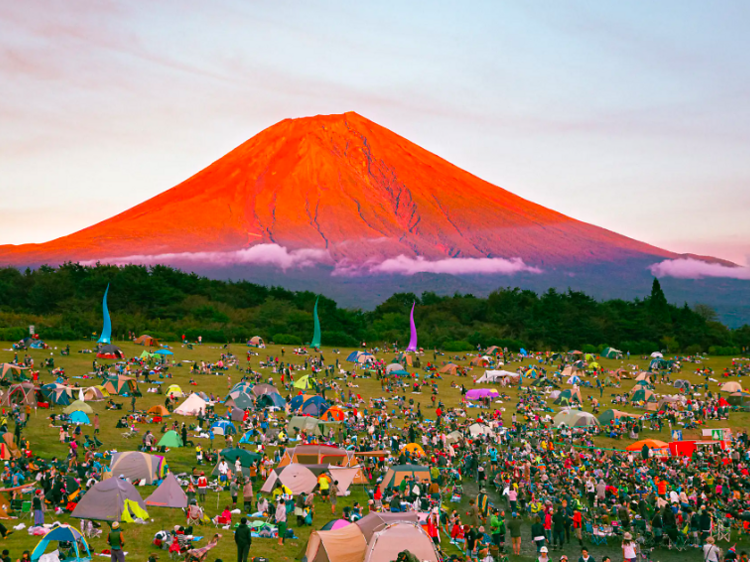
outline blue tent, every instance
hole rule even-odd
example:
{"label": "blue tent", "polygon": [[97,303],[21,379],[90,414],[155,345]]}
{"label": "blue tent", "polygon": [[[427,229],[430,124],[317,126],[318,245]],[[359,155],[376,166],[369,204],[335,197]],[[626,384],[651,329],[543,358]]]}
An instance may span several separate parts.
{"label": "blue tent", "polygon": [[300,410],[301,414],[309,415],[314,417],[318,417],[324,413],[330,406],[321,396],[315,396],[305,401]]}
{"label": "blue tent", "polygon": [[80,424],[87,424],[87,425],[91,423],[86,413],[80,410],[77,410],[70,414],[69,419],[71,423]]}
{"label": "blue tent", "polygon": [[528,353],[524,348],[520,348],[520,354],[524,356],[528,355]]}
{"label": "blue tent", "polygon": [[239,441],[240,444],[248,444],[252,443],[251,439],[251,435],[254,431],[247,431],[242,437]]}
{"label": "blue tent", "polygon": [[390,375],[403,376],[408,376],[409,374],[407,371],[403,370],[394,370],[389,373]]}
{"label": "blue tent", "polygon": [[290,402],[290,407],[292,411],[294,411],[301,407],[305,401],[306,397],[302,394],[300,394],[293,397]]}
{"label": "blue tent", "polygon": [[46,345],[43,341],[39,340],[35,340],[29,345],[30,349],[45,349],[45,345]]}
{"label": "blue tent", "polygon": [[353,351],[353,352],[349,354],[346,360],[346,361],[351,362],[356,362],[360,352],[358,351]]}
{"label": "blue tent", "polygon": [[211,429],[213,433],[224,436],[229,435],[236,434],[237,432],[236,428],[233,423],[227,420],[220,420],[211,425]]}
{"label": "blue tent", "polygon": [[275,407],[283,409],[287,405],[283,397],[277,393],[269,393],[259,396],[256,401],[256,407],[259,408]]}
{"label": "blue tent", "polygon": [[[66,542],[71,543],[75,554],[75,558],[66,558],[67,561],[80,561],[92,558],[86,541],[82,534],[74,528],[68,525],[60,525],[49,532],[41,539],[31,554],[31,560],[36,561],[44,554],[47,547],[51,541]],[[79,541],[85,550],[81,552],[78,545]]]}
{"label": "blue tent", "polygon": [[173,352],[167,349],[163,349],[163,348],[155,351],[155,354],[164,355],[173,355]]}

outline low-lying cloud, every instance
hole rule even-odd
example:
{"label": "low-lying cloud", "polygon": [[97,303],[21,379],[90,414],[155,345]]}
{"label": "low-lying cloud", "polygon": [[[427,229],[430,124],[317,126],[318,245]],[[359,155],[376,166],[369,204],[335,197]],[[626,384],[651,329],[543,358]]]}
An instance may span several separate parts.
{"label": "low-lying cloud", "polygon": [[710,263],[690,258],[678,258],[680,259],[667,260],[651,265],[649,268],[653,275],[657,277],[670,277],[684,279],[721,278],[727,278],[743,280],[750,280],[750,268],[726,266],[718,263]]}
{"label": "low-lying cloud", "polygon": [[322,264],[331,264],[332,260],[328,252],[321,249],[304,249],[290,250],[277,244],[259,244],[245,249],[226,252],[195,252],[169,253],[149,255],[135,255],[112,258],[105,258],[87,263],[92,264],[98,261],[105,263],[120,265],[127,264],[140,264],[144,265],[192,263],[221,266],[242,265],[246,264],[275,266],[284,270],[292,268],[304,268]]}
{"label": "low-lying cloud", "polygon": [[431,261],[421,257],[414,258],[403,255],[387,259],[379,263],[370,263],[362,268],[347,266],[337,266],[335,273],[339,275],[350,275],[366,273],[378,273],[397,274],[410,276],[419,273],[429,273],[459,275],[474,274],[499,274],[510,275],[523,272],[534,273],[541,273],[540,269],[526,264],[519,258],[506,259],[502,258],[447,258]]}

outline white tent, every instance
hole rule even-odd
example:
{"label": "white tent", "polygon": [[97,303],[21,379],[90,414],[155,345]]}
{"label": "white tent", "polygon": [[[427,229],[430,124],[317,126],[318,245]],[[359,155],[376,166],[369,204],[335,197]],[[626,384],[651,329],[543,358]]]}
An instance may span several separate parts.
{"label": "white tent", "polygon": [[580,384],[581,380],[579,376],[577,375],[572,375],[567,379],[566,383],[569,384]]}
{"label": "white tent", "polygon": [[196,416],[200,413],[205,413],[207,402],[196,394],[192,394],[173,412],[176,414],[186,416]]}
{"label": "white tent", "polygon": [[337,483],[338,495],[346,495],[349,488],[362,469],[359,465],[352,467],[341,467],[330,465],[328,469],[331,476]]}
{"label": "white tent", "polygon": [[469,428],[469,432],[472,436],[476,436],[484,434],[485,435],[492,435],[493,433],[492,429],[489,426],[477,423],[470,425]]}
{"label": "white tent", "polygon": [[652,358],[663,358],[663,354],[657,351],[655,352],[654,352],[649,356]]}
{"label": "white tent", "polygon": [[478,383],[499,382],[504,379],[509,380],[518,380],[520,377],[520,374],[504,370],[486,370],[484,374],[481,378],[477,380]]}

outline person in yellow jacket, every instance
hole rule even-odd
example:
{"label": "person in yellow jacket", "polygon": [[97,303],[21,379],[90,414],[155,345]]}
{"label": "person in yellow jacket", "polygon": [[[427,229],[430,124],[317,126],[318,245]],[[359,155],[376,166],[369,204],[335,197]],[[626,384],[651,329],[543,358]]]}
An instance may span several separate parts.
{"label": "person in yellow jacket", "polygon": [[326,502],[329,500],[330,482],[328,478],[325,474],[321,474],[318,478],[318,484],[322,501]]}

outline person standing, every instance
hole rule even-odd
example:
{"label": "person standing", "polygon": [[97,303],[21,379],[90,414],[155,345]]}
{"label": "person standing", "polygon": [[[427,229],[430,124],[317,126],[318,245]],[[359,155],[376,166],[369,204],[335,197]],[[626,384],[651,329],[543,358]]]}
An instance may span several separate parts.
{"label": "person standing", "polygon": [[125,562],[125,558],[123,550],[122,550],[125,545],[125,541],[119,526],[119,522],[116,521],[112,523],[112,527],[107,539],[107,543],[110,545],[111,558],[111,562]]}
{"label": "person standing", "polygon": [[287,519],[285,501],[282,494],[278,498],[275,513],[275,520],[278,531],[278,544],[283,547],[284,541],[284,536],[286,533]]}
{"label": "person standing", "polygon": [[42,501],[42,489],[37,489],[33,498],[34,525],[36,526],[40,526],[44,525],[44,515]]}
{"label": "person standing", "polygon": [[94,417],[93,425],[94,429],[94,435],[95,435],[99,434],[100,430],[100,423],[98,414],[95,414]]}
{"label": "person standing", "polygon": [[242,490],[243,494],[243,507],[246,513],[253,513],[253,502],[254,498],[253,483],[249,478],[245,483]]}
{"label": "person standing", "polygon": [[235,532],[235,540],[237,547],[237,562],[247,562],[250,548],[252,542],[251,531],[247,524],[247,518],[242,516],[240,523]]}
{"label": "person standing", "polygon": [[338,494],[338,490],[337,486],[339,482],[335,480],[330,484],[329,491],[329,496],[331,504],[331,510],[333,515],[337,514],[336,513],[336,506]]}

